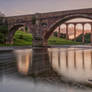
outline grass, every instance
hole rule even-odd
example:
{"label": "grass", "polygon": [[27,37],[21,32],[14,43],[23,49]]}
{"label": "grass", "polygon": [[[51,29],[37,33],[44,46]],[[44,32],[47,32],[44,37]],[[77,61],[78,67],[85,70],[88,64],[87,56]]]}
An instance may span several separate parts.
{"label": "grass", "polygon": [[32,34],[26,33],[21,31],[17,31],[14,37],[14,44],[12,45],[19,46],[28,45],[32,45]]}
{"label": "grass", "polygon": [[[14,44],[12,45],[8,45],[0,44],[0,46],[25,46],[32,45],[32,34],[26,33],[21,31],[17,31],[14,36]],[[68,40],[67,40],[60,38],[54,37],[50,37],[49,41],[48,39],[48,44],[51,45],[76,45],[81,44],[81,43]]]}
{"label": "grass", "polygon": [[52,37],[50,37],[49,41],[48,39],[48,44],[51,45],[78,45],[82,43],[79,42],[75,42],[70,40],[66,40],[62,38]]}

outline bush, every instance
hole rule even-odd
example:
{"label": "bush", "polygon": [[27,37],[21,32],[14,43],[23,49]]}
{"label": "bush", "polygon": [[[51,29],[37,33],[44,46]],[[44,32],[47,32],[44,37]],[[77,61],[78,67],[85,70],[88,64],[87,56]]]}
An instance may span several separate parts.
{"label": "bush", "polygon": [[0,28],[0,32],[4,34],[7,34],[8,32],[8,26],[4,25],[1,25]]}
{"label": "bush", "polygon": [[23,39],[23,35],[21,33],[19,36],[19,39]]}
{"label": "bush", "polygon": [[54,36],[57,37],[57,32],[54,32]]}
{"label": "bush", "polygon": [[[88,33],[84,35],[85,44],[86,43],[90,43],[90,33]],[[84,34],[82,34],[80,35],[76,38],[77,43],[78,42],[82,42],[82,36]]]}
{"label": "bush", "polygon": [[0,33],[0,43],[3,43],[5,40],[4,34],[2,33]]}
{"label": "bush", "polygon": [[85,43],[90,43],[91,42],[90,39],[90,33],[86,33],[88,34],[85,34]]}
{"label": "bush", "polygon": [[60,38],[66,38],[66,34],[61,33],[60,36]]}
{"label": "bush", "polygon": [[79,35],[76,39],[77,42],[82,42],[82,35],[83,34]]}

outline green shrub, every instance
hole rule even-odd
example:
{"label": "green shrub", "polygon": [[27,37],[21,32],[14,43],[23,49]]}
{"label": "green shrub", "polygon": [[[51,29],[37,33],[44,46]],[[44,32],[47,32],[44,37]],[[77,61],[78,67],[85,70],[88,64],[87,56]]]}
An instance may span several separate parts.
{"label": "green shrub", "polygon": [[4,34],[2,33],[0,33],[0,43],[3,43],[5,40]]}
{"label": "green shrub", "polygon": [[19,39],[23,39],[23,35],[21,33],[19,36]]}
{"label": "green shrub", "polygon": [[[84,36],[85,43],[90,43],[90,33],[86,33]],[[82,34],[80,35],[76,38],[77,43],[78,42],[82,42],[82,36],[84,34]]]}
{"label": "green shrub", "polygon": [[7,34],[8,32],[8,26],[4,25],[1,25],[0,28],[0,32],[4,34]]}
{"label": "green shrub", "polygon": [[77,42],[82,42],[82,34],[80,34],[76,39]]}

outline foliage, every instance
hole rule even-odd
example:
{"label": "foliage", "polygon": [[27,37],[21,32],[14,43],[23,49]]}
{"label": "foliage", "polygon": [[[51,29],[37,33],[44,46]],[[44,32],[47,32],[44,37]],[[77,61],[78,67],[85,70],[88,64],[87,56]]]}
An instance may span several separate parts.
{"label": "foliage", "polygon": [[27,33],[28,31],[28,27],[26,25],[25,30]]}
{"label": "foliage", "polygon": [[[19,46],[26,45],[32,45],[32,34],[26,33],[21,31],[17,31],[14,37],[14,45],[21,45]],[[76,42],[75,42],[68,40],[67,40],[60,38],[55,37],[52,37],[48,40],[48,44],[51,45],[61,45],[74,44],[81,44]]]}
{"label": "foliage", "polygon": [[14,39],[14,45],[32,45],[32,34],[26,33],[21,31],[17,31],[15,34]]}
{"label": "foliage", "polygon": [[54,32],[54,36],[57,37],[57,32]]}
{"label": "foliage", "polygon": [[[15,34],[14,37],[14,42],[13,46],[24,46],[27,45],[25,46],[32,45],[32,41],[33,37],[32,39],[32,34],[26,33],[18,30]],[[76,45],[81,43],[70,41],[71,40],[66,40],[62,38],[52,37],[50,37],[49,41],[48,39],[48,44],[51,45],[70,45],[75,44]],[[2,46],[2,45],[1,44],[1,46]],[[10,46],[10,45],[9,44],[9,46]],[[12,46],[12,45],[11,44],[11,46]]]}
{"label": "foliage", "polygon": [[51,45],[69,45],[76,44],[74,45],[80,44],[82,43],[72,41],[70,40],[66,40],[62,38],[52,37],[48,40],[48,44]]}
{"label": "foliage", "polygon": [[0,33],[0,43],[3,43],[5,39],[4,38],[4,34],[2,33]]}
{"label": "foliage", "polygon": [[66,34],[61,33],[60,36],[60,38],[66,38]]}
{"label": "foliage", "polygon": [[77,42],[82,42],[82,34],[80,34],[76,39]]}
{"label": "foliage", "polygon": [[[84,35],[85,44],[86,43],[90,43],[90,33],[88,33]],[[77,43],[78,42],[82,42],[82,36],[84,34],[82,34],[80,35],[76,38]]]}
{"label": "foliage", "polygon": [[4,25],[0,25],[0,43],[4,43],[6,35],[7,35],[8,31],[8,26]]}
{"label": "foliage", "polygon": [[8,32],[8,26],[4,25],[1,25],[0,28],[0,33],[7,34]]}
{"label": "foliage", "polygon": [[91,42],[90,39],[90,33],[87,33],[85,36],[85,43],[90,43]]}
{"label": "foliage", "polygon": [[[66,38],[66,34],[60,33],[60,38]],[[58,33],[56,32],[54,32],[54,36],[57,37],[58,35]]]}

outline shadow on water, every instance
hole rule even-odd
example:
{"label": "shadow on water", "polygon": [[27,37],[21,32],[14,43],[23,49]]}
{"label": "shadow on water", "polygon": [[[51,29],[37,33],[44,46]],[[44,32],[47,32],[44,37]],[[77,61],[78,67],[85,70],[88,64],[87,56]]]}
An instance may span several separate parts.
{"label": "shadow on water", "polygon": [[26,81],[32,82],[30,81],[37,82],[41,82],[51,84],[51,85],[62,86],[67,87],[65,86],[71,87],[85,89],[89,87],[91,88],[92,87],[91,83],[92,75],[92,50],[83,50],[79,49],[59,48],[33,48],[33,49],[15,50],[16,51],[4,52],[0,53],[0,81],[2,81],[6,79],[4,78],[9,78],[12,80],[14,79]]}

